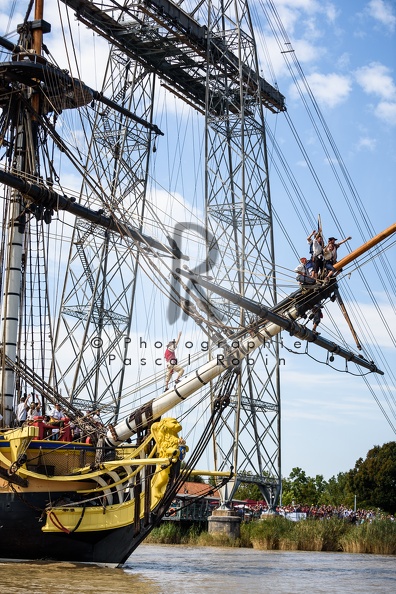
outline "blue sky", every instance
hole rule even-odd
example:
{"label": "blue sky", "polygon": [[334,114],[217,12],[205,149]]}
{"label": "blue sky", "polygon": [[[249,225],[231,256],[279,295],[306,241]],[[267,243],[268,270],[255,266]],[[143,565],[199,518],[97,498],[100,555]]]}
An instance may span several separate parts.
{"label": "blue sky", "polygon": [[[353,1],[279,0],[275,4],[292,46],[278,46],[264,16],[261,2],[251,3],[253,24],[257,35],[260,66],[267,81],[277,85],[286,98],[288,115],[295,126],[321,182],[327,202],[314,182],[292,137],[284,116],[268,114],[267,121],[305,196],[312,215],[303,224],[299,221],[272,166],[270,168],[273,208],[288,232],[288,239],[275,224],[275,251],[280,274],[279,285],[286,284],[284,270],[292,271],[299,261],[290,246],[289,239],[299,255],[307,255],[306,235],[313,230],[312,223],[320,213],[325,236],[333,235],[340,239],[351,234],[352,242],[340,249],[340,257],[361,244],[370,236],[366,224],[377,233],[396,221],[395,191],[396,185],[396,4],[388,0]],[[395,408],[395,381],[388,373],[380,386],[374,376],[369,377],[372,394],[362,379],[345,373],[342,364],[337,371],[323,365],[324,353],[312,353],[319,363],[295,348],[295,353],[287,353],[282,371],[282,466],[285,477],[298,465],[310,475],[323,474],[326,478],[353,467],[359,456],[364,458],[369,448],[395,439],[395,435],[378,406],[375,397],[391,417]],[[348,310],[353,316],[365,347],[376,354],[380,348],[385,361],[375,359],[380,368],[385,363],[392,369],[396,368],[395,347],[357,272],[351,268],[351,275],[340,280],[341,291]],[[323,152],[285,64],[283,50],[292,47],[352,180],[357,203],[347,187],[345,198],[332,172],[328,158]],[[163,101],[171,115],[165,117],[159,106],[155,120],[167,134],[158,143],[158,155],[168,150],[168,169],[157,167],[157,173],[164,186],[173,189],[173,219],[185,220],[190,208],[200,209],[188,174],[174,173],[174,179],[170,171],[180,156],[177,150],[171,156],[168,144],[174,133],[176,117],[187,120],[191,117],[184,105],[168,97]],[[83,81],[98,89],[102,74],[97,64],[103,63],[104,48],[81,27],[77,38],[82,50],[80,65]],[[362,270],[391,329],[395,335],[395,314],[371,261]],[[340,328],[347,343],[353,347],[353,340],[335,304],[326,314],[321,327],[323,336],[334,336],[334,326]],[[57,56],[63,42],[58,29],[57,3],[45,0],[54,34],[45,38],[53,54]],[[164,323],[165,313],[156,301],[157,309],[154,313],[155,337],[166,341],[171,330]],[[14,21],[19,23],[27,4],[18,3],[17,10],[21,11]],[[395,248],[391,247],[385,256],[395,264]],[[6,13],[11,2],[0,0],[0,11]],[[387,281],[386,286],[394,302],[394,286]],[[88,51],[98,59],[85,60]],[[358,205],[363,207],[365,214],[357,213]],[[58,60],[62,68],[66,63],[65,58]],[[193,154],[192,139],[187,152]],[[265,58],[267,51],[271,59],[271,66]],[[145,369],[138,371],[145,380]],[[285,345],[293,346],[285,336]],[[166,200],[165,194],[156,200]]]}
{"label": "blue sky", "polygon": [[[281,295],[291,290],[292,271],[298,262],[297,255],[307,255],[306,236],[312,231],[317,215],[321,215],[325,237],[334,236],[341,239],[350,235],[353,239],[338,252],[341,257],[396,221],[395,195],[396,179],[396,77],[395,58],[396,11],[393,3],[376,1],[355,3],[281,0],[275,4],[292,45],[279,47],[262,12],[262,3],[251,3],[253,24],[257,37],[260,66],[267,81],[277,85],[286,98],[288,116],[296,128],[322,186],[322,192],[313,180],[291,134],[284,115],[267,114],[267,121],[304,195],[311,213],[301,224],[271,163],[270,176],[273,209],[287,231],[287,238],[275,222],[275,249]],[[352,368],[346,374],[344,362],[335,361],[334,370],[325,364],[325,353],[313,347],[306,356],[301,348],[285,354],[281,392],[282,414],[282,472],[286,477],[293,467],[300,466],[311,476],[322,474],[327,478],[348,470],[373,447],[395,439],[395,434],[380,409],[381,405],[395,426],[395,381],[389,371],[395,369],[395,342],[394,278],[385,284],[391,303],[379,279],[374,264],[371,260],[360,270],[393,334],[393,342],[358,272],[353,266],[340,282],[341,294],[363,346],[364,356],[375,359],[379,367],[389,366],[384,379],[371,375],[365,379],[356,376],[357,370]],[[336,157],[324,153],[286,67],[282,50],[293,48],[350,177],[339,186],[330,166],[334,162],[338,176],[340,171]],[[353,338],[335,303],[326,308],[321,330],[324,336],[355,349]],[[180,203],[194,199],[188,177],[181,172],[172,186],[180,193]],[[390,262],[395,261],[395,250],[393,246],[386,254]],[[172,136],[175,130],[172,118],[165,137]],[[176,151],[169,163],[175,164],[182,156]],[[173,113],[180,117],[184,108],[178,104]],[[291,348],[294,341],[285,335],[284,344]],[[172,101],[167,101],[171,112]],[[268,52],[271,64],[265,58]]]}
{"label": "blue sky", "polygon": [[[352,180],[368,219],[377,233],[396,221],[396,4],[390,1],[328,2],[282,0],[275,3],[295,52]],[[294,466],[301,466],[310,476],[320,473],[327,477],[352,468],[359,457],[364,457],[371,447],[395,439],[395,435],[361,379],[333,371],[302,356],[288,356],[282,376],[282,442],[283,474],[287,475]],[[277,138],[303,188],[313,211],[321,214],[325,236],[333,235],[340,239],[349,235],[353,237],[348,249],[354,249],[363,243],[363,237],[331,172],[328,161],[320,147],[276,45],[270,38],[266,43],[271,48],[277,85],[286,98],[289,115],[308,150],[335,213],[333,217],[314,184],[310,181],[306,165],[293,145],[280,116],[274,126],[268,116],[269,125],[275,129]],[[340,281],[342,295],[345,301],[345,289],[351,289],[391,368],[395,367],[395,347],[373,310],[365,288],[353,272],[350,278]],[[282,221],[291,234],[293,242],[300,254],[305,255],[305,235],[283,197],[283,190],[272,177],[272,193],[274,209],[282,213]],[[394,314],[371,263],[363,271],[393,332],[396,330]],[[394,408],[395,388],[394,379],[387,374],[385,381],[389,387],[391,410],[380,392],[374,391],[389,413]],[[277,262],[287,266],[289,255],[284,249],[281,235],[277,229]],[[392,266],[395,262],[395,247],[386,252]],[[345,340],[353,346],[353,340],[348,330],[344,328]],[[355,306],[346,297],[349,314]],[[339,256],[347,254],[344,246],[339,249]],[[395,297],[394,290],[390,289],[391,299]],[[326,311],[323,326],[328,322]]]}

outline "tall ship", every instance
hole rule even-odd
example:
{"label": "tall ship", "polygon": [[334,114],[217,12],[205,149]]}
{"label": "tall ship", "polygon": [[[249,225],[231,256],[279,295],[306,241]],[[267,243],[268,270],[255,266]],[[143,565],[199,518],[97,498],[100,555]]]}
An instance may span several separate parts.
{"label": "tall ship", "polygon": [[[275,237],[270,187],[266,129],[266,114],[286,114],[286,97],[261,74],[251,14],[247,1],[228,5],[164,0],[124,1],[69,0],[54,2],[18,2],[20,20],[16,28],[0,37],[0,104],[1,110],[0,179],[3,210],[1,248],[1,305],[0,559],[43,559],[120,565],[160,522],[183,484],[195,474],[211,477],[213,488],[220,489],[225,508],[241,481],[257,482],[270,510],[276,508],[281,488],[280,439],[280,378],[282,333],[324,354],[326,363],[339,360],[363,373],[383,377],[384,370],[365,352],[341,296],[345,276],[364,254],[378,254],[395,233],[395,223],[337,260],[329,258],[312,274],[308,269],[277,271],[274,255]],[[316,312],[338,304],[355,345],[317,331]],[[182,178],[177,165],[184,160],[197,165],[195,174]],[[314,216],[314,237],[327,241],[320,217]],[[88,81],[80,73],[83,60]]]}

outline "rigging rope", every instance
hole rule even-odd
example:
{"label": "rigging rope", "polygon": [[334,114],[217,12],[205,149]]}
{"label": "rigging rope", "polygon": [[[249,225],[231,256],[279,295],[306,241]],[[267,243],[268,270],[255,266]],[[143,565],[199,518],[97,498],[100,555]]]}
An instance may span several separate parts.
{"label": "rigging rope", "polygon": [[[267,18],[279,47],[283,51],[286,45],[288,49],[284,55],[291,75],[300,93],[303,102],[311,118],[312,124],[321,140],[322,147],[330,163],[347,205],[351,211],[360,233],[364,235],[363,228],[372,229],[359,197],[351,182],[347,171],[329,131],[298,60],[281,22],[274,3],[261,1],[260,4]],[[42,123],[53,140],[62,150],[66,150],[66,156],[81,175],[100,204],[105,206],[111,213],[118,212],[125,218],[127,214],[120,202],[121,196],[117,197],[118,203],[102,187],[98,169],[91,169],[85,164],[81,164],[83,158],[88,159],[88,151],[83,151],[76,140],[67,147],[60,139],[48,119],[43,119]],[[307,224],[315,219],[285,159],[275,141],[275,135],[272,135],[272,144],[274,152],[280,161],[281,167],[272,163],[282,180],[287,193],[301,225],[307,233],[312,225]],[[183,131],[182,124],[184,114],[177,120],[176,133],[176,148],[172,159],[171,147],[168,143],[167,157],[171,183],[174,187],[172,201],[174,206],[181,204],[186,208],[186,204],[178,198],[176,189],[180,183],[183,190],[188,191],[181,166],[183,152],[187,142],[187,125]],[[193,298],[184,283],[180,283],[180,287],[169,286],[172,269],[163,258],[158,259],[158,254],[154,254],[160,264],[153,265],[151,257],[140,248],[139,253],[148,270],[153,270],[158,274],[155,278],[158,289],[165,295],[171,294],[171,298],[176,305],[181,302],[183,291]],[[338,229],[342,231],[337,221],[337,216],[318,178],[304,146],[290,117],[287,113],[285,118],[305,158],[313,177]],[[146,221],[154,224],[163,230],[166,236],[171,228],[160,220],[165,213],[171,220],[173,211],[169,213],[149,205],[151,218],[146,217]],[[82,108],[77,111],[80,118],[82,133],[88,145],[90,133],[87,126],[92,124],[90,116],[90,108]],[[370,286],[366,282],[365,286],[390,337],[395,344],[395,338]],[[298,257],[298,252],[286,230],[280,214],[274,208],[274,214],[294,254]],[[212,321],[204,320],[202,315],[196,319],[205,324],[206,333],[217,331]],[[378,272],[381,283],[394,310],[395,304],[382,276]],[[327,143],[336,156],[341,168],[341,177],[335,167]],[[389,282],[394,287],[394,276],[391,271],[384,268]],[[190,219],[199,221],[199,215],[188,206]],[[236,329],[220,323],[221,331],[226,333]],[[190,232],[185,239],[192,244],[199,244]],[[64,126],[71,115],[65,111],[62,115]],[[344,188],[342,178],[351,192],[353,200],[351,200]],[[381,263],[386,267],[388,261],[382,260],[383,252],[378,252]],[[72,40],[73,57],[77,65],[76,49]],[[282,268],[282,274],[287,282],[289,277]],[[77,147],[80,161],[73,154]],[[198,162],[201,157],[197,158],[194,148],[194,162]],[[71,59],[68,55],[69,70],[72,70]],[[285,171],[285,180],[282,175],[281,166]],[[360,224],[358,213],[365,224]],[[252,266],[252,262],[247,257],[246,262]],[[55,174],[55,169],[52,165],[51,171]],[[80,71],[76,65],[79,79]],[[356,207],[356,215],[353,206],[353,202]],[[293,194],[298,197],[295,201]],[[272,133],[268,131],[270,139]],[[365,282],[364,275],[361,280]],[[259,272],[257,276],[259,282]]]}

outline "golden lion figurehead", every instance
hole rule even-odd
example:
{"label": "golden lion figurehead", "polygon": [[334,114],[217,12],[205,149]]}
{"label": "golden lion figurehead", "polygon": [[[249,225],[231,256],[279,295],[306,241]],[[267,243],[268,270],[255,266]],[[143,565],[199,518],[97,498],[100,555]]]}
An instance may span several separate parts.
{"label": "golden lion figurehead", "polygon": [[157,457],[172,457],[178,448],[179,438],[178,433],[183,429],[176,419],[172,418],[165,418],[160,421],[153,424],[151,430],[157,445]]}
{"label": "golden lion figurehead", "polygon": [[[179,458],[179,440],[178,433],[182,428],[180,424],[173,418],[165,418],[160,421],[153,424],[151,428],[151,432],[156,442],[157,448],[157,457],[162,458]],[[172,465],[157,465],[154,475],[151,482],[152,490],[152,506],[154,507],[164,495],[169,478],[170,472]]]}

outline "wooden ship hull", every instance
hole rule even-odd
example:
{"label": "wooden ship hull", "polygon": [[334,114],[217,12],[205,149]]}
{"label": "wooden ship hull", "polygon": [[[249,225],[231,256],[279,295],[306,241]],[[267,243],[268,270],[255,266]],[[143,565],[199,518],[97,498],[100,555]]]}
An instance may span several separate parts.
{"label": "wooden ship hull", "polygon": [[[143,526],[137,530],[134,524],[109,530],[98,530],[87,532],[66,533],[62,531],[53,533],[46,533],[42,531],[42,525],[40,509],[45,509],[49,499],[49,495],[38,492],[34,493],[22,491],[21,493],[4,493],[0,495],[0,513],[2,520],[2,539],[0,547],[0,559],[69,561],[74,562],[103,564],[116,566],[127,560],[129,556],[144,537],[146,533]],[[71,494],[67,491],[63,491],[64,497]],[[36,513],[31,511],[37,509]]]}
{"label": "wooden ship hull", "polygon": [[[98,449],[91,445],[66,440],[54,442],[37,438],[42,420],[38,420],[34,425],[4,432],[0,439],[0,482],[2,486],[0,494],[1,537],[0,546],[0,559],[42,559],[114,565],[122,564],[136,547],[158,523],[169,505],[167,494],[174,496],[172,487],[180,471],[179,451],[177,447],[177,436],[173,434],[175,445],[169,456],[159,459],[154,457],[158,447],[150,433],[140,447],[126,447],[111,452],[112,461],[95,463]],[[168,420],[156,424],[163,426]],[[139,459],[149,448],[150,452]],[[23,449],[24,453],[15,455]]]}

